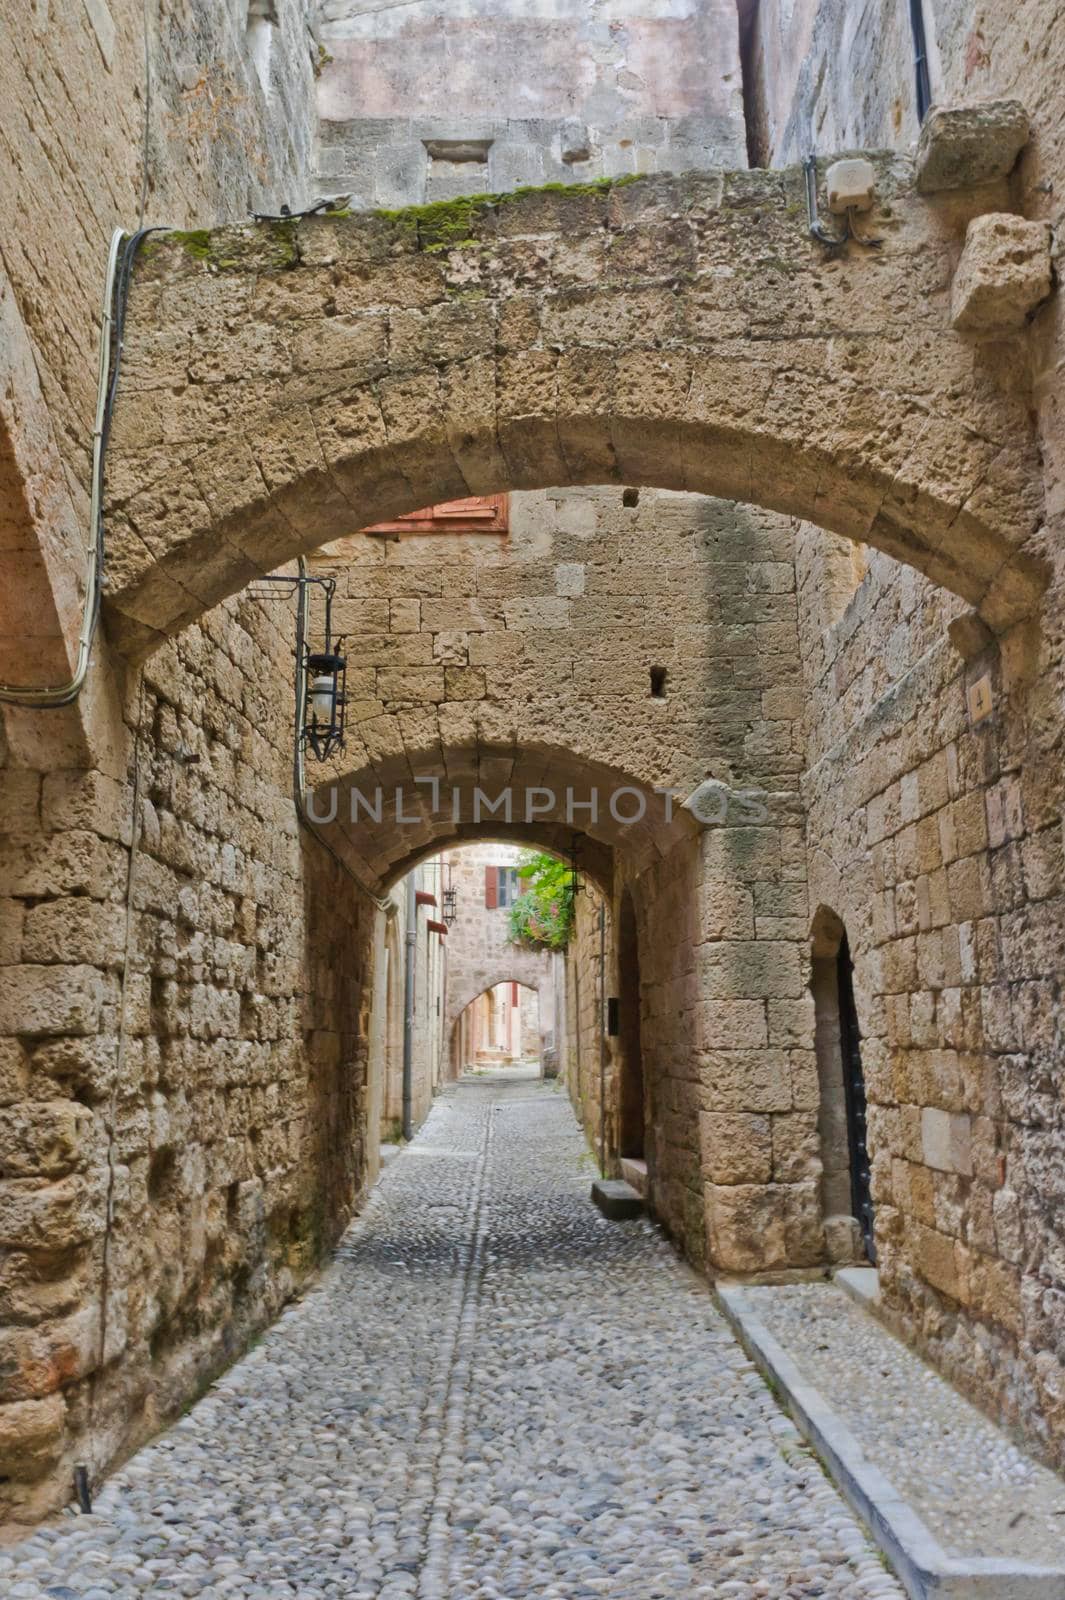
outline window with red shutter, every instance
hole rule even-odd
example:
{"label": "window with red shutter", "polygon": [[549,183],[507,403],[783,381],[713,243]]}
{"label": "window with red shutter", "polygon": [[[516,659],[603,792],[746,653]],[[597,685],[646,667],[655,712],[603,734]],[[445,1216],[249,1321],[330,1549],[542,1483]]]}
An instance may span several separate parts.
{"label": "window with red shutter", "polygon": [[499,869],[495,866],[485,866],[485,897],[484,901],[486,909],[493,909],[497,908],[499,901],[498,895]]}
{"label": "window with red shutter", "polygon": [[372,534],[387,534],[488,533],[507,534],[509,525],[509,496],[503,495],[472,497],[434,505],[389,521],[370,526],[362,531]]}

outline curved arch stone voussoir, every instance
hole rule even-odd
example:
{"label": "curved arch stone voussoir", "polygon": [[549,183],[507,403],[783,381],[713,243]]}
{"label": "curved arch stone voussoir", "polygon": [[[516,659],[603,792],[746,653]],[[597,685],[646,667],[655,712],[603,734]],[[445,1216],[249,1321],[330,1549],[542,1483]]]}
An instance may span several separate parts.
{"label": "curved arch stone voussoir", "polygon": [[444,1032],[447,1037],[464,1010],[482,995],[502,983],[513,982],[532,990],[540,996],[547,974],[544,956],[538,952],[515,949],[508,958],[486,968],[478,968],[477,974],[456,986],[453,993],[449,993],[444,1022]]}
{"label": "curved arch stone voussoir", "polygon": [[580,871],[608,893],[615,860],[622,857],[635,873],[666,856],[681,842],[700,832],[689,811],[637,776],[553,745],[529,743],[520,750],[482,740],[472,743],[412,749],[324,779],[310,797],[310,815],[340,855],[372,893],[386,894],[419,860],[460,844],[489,840],[538,847],[567,858],[578,836]]}
{"label": "curved arch stone voussoir", "polygon": [[[1038,463],[1023,403],[1000,388],[989,363],[950,326],[949,279],[966,218],[919,195],[895,157],[877,160],[880,212],[869,221],[884,245],[830,259],[808,235],[797,170],[644,179],[600,189],[527,191],[489,201],[259,225],[163,239],[138,263],[126,334],[127,366],[112,439],[109,608],[113,632],[129,651],[144,651],[259,573],[357,528],[463,494],[620,481],[750,501],[882,548],[959,593],[998,628],[1033,609],[1042,587],[1041,567],[1027,549],[1041,522]],[[229,316],[236,278],[243,315]],[[175,370],[174,347],[194,352]]]}

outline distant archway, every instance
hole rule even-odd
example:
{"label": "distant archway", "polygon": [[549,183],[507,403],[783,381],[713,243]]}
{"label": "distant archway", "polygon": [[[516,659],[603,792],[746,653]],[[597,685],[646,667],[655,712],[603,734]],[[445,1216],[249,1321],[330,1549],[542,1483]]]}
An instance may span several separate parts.
{"label": "distant archway", "polygon": [[[455,1018],[451,1034],[451,1058],[456,1074],[481,1067],[535,1059],[542,1069],[541,1051],[542,1043],[541,988],[508,978],[485,986],[461,1008]],[[535,1014],[530,1027],[529,1008],[530,998]]]}
{"label": "distant archway", "polygon": [[371,764],[325,778],[311,798],[311,815],[366,887],[376,894],[386,894],[419,860],[462,844],[489,840],[538,848],[567,860],[577,840],[580,872],[603,892],[612,891],[615,858],[622,857],[639,871],[668,856],[680,842],[693,840],[702,830],[688,809],[654,786],[654,779],[607,764],[579,751],[541,743],[509,744],[475,736],[462,743],[447,744],[444,718],[431,706],[424,711],[422,723],[439,732],[439,742],[384,755]]}
{"label": "distant archway", "polygon": [[539,996],[544,985],[545,973],[543,958],[535,952],[515,950],[512,960],[500,966],[487,978],[479,975],[448,996],[446,1022],[447,1031],[452,1028],[464,1010],[482,994],[508,982],[516,983]]}

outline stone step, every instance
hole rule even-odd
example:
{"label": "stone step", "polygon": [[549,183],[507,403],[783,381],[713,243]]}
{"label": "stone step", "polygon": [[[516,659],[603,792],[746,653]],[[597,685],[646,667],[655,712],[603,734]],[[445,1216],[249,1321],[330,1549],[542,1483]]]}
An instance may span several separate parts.
{"label": "stone step", "polygon": [[913,1600],[1065,1600],[1065,1481],[1031,1458],[897,1338],[862,1305],[876,1295],[875,1275],[863,1275],[844,1289],[828,1281],[759,1287],[718,1281],[715,1292],[729,1322],[891,1564]]}
{"label": "stone step", "polygon": [[644,1207],[642,1197],[628,1182],[618,1179],[597,1179],[592,1184],[591,1197],[604,1216],[611,1220],[627,1220],[642,1215]]}
{"label": "stone step", "polygon": [[620,1162],[622,1178],[630,1184],[642,1198],[646,1199],[648,1188],[648,1172],[647,1165],[644,1160],[631,1157],[621,1157]]}

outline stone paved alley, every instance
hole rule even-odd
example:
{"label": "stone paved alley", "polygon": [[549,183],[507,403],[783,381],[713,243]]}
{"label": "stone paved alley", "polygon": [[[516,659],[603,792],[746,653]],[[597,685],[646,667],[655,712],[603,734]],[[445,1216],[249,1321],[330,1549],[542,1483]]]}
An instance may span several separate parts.
{"label": "stone paved alley", "polygon": [[417,1138],[386,1172],[325,1276],[179,1424],[110,1479],[91,1518],[66,1518],[0,1555],[0,1591],[11,1600],[89,1600],[136,1595],[371,1600],[492,1600],[684,1597],[889,1597],[903,1594],[731,1336],[703,1286],[649,1222],[605,1222],[587,1198],[594,1167],[563,1092],[525,1071],[458,1083],[439,1098]]}

